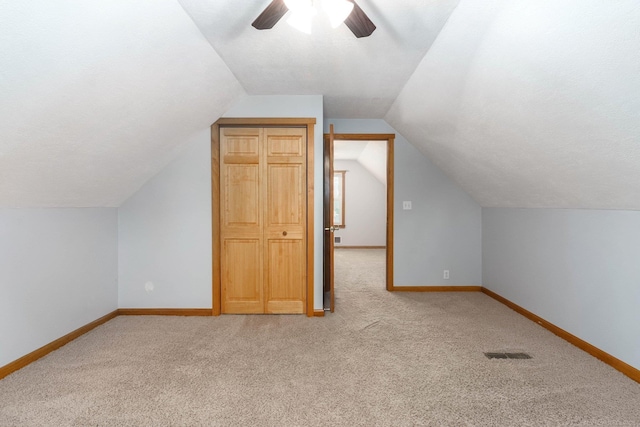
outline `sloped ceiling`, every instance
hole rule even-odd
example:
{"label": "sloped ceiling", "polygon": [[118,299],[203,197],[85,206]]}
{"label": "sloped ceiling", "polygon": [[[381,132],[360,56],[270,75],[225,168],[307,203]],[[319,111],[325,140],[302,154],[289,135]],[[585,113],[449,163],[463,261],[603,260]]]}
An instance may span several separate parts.
{"label": "sloped ceiling", "polygon": [[175,0],[147,0],[55,1],[42,0],[6,2],[0,4],[0,198],[0,207],[117,206],[169,161],[189,135],[213,123],[244,91],[227,66],[211,47]]}
{"label": "sloped ceiling", "polygon": [[357,0],[359,4],[378,28],[370,37],[357,39],[344,24],[334,30],[320,14],[314,19],[313,35],[305,35],[286,23],[286,15],[272,29],[259,31],[249,25],[272,0],[241,1],[217,0],[178,0],[182,5],[215,49],[229,66],[250,95],[324,95],[324,116],[334,118],[382,118],[435,39],[459,0]]}
{"label": "sloped ceiling", "polygon": [[335,160],[357,160],[369,143],[369,141],[362,141],[340,140],[336,140],[335,139],[333,149],[334,147],[333,154]]}
{"label": "sloped ceiling", "polygon": [[376,178],[380,182],[386,187],[387,181],[387,141],[370,141],[358,158],[358,162]]}
{"label": "sloped ceiling", "polygon": [[0,1],[0,207],[56,206],[117,206],[175,156],[192,133],[210,125],[243,95],[323,94],[327,118],[384,118],[484,206],[640,209],[640,3],[636,0],[357,0],[378,27],[371,37],[357,40],[344,25],[333,31],[319,18],[311,37],[298,33],[282,20],[272,30],[258,31],[249,25],[271,0],[242,1],[222,0],[64,0]]}
{"label": "sloped ceiling", "polygon": [[423,59],[386,116],[386,120],[428,156],[483,206],[627,209],[640,210],[640,3],[636,0],[603,1],[599,0],[558,1],[554,0],[462,0],[427,55]]}
{"label": "sloped ceiling", "polygon": [[380,183],[386,186],[387,180],[387,141],[374,140],[370,141],[358,140],[334,140],[334,160],[355,160],[377,179]]}

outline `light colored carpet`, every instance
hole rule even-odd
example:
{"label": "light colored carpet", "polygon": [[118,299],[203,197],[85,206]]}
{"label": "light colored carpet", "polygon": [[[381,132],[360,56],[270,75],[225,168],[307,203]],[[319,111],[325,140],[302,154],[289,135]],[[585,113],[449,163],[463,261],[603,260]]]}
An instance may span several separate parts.
{"label": "light colored carpet", "polygon": [[[322,319],[299,316],[222,316],[218,318],[120,316],[57,351],[0,381],[0,426],[365,426],[464,425],[483,426],[565,425],[640,426],[640,385],[481,293],[389,293],[384,290],[382,253],[339,250],[337,254],[337,312]],[[482,353],[488,351],[529,352],[533,360],[487,360]],[[353,258],[353,268],[344,268],[343,258]]]}

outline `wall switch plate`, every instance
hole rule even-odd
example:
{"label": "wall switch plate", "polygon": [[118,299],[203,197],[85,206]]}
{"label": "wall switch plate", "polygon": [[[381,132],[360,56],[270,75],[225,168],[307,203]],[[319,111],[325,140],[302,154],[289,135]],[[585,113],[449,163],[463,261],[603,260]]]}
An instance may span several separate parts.
{"label": "wall switch plate", "polygon": [[450,274],[449,270],[444,270],[443,273],[443,278],[447,280],[450,278]]}
{"label": "wall switch plate", "polygon": [[403,201],[403,210],[411,210],[412,208],[412,202],[410,201]]}

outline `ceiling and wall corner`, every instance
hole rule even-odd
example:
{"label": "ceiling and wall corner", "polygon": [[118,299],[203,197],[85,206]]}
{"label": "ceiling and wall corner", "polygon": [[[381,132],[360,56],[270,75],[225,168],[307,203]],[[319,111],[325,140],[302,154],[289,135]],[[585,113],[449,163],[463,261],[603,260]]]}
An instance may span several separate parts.
{"label": "ceiling and wall corner", "polygon": [[378,180],[386,187],[387,181],[387,146],[386,141],[369,141],[365,148],[358,158],[358,162]]}
{"label": "ceiling and wall corner", "polygon": [[386,116],[387,120],[485,207],[640,209],[640,54],[640,4],[634,0],[606,2],[596,0],[576,1],[480,1],[462,0]]}
{"label": "ceiling and wall corner", "polygon": [[52,2],[42,0],[25,2],[4,2],[0,5],[2,49],[0,53],[0,207],[62,207],[117,206],[172,159],[188,137],[213,123],[244,91],[225,63],[212,49],[177,2],[171,0],[115,1],[84,2],[80,1]]}
{"label": "ceiling and wall corner", "polygon": [[374,140],[370,141],[356,140],[334,140],[334,160],[355,160],[383,185],[386,186],[387,180],[387,141]]}
{"label": "ceiling and wall corner", "polygon": [[344,193],[344,203],[345,226],[335,231],[334,236],[341,238],[340,244],[336,243],[336,247],[343,246],[357,246],[382,247],[386,246],[387,218],[386,200],[387,196],[387,188],[375,177],[357,160],[349,159],[342,160],[334,159],[334,170],[345,170]]}

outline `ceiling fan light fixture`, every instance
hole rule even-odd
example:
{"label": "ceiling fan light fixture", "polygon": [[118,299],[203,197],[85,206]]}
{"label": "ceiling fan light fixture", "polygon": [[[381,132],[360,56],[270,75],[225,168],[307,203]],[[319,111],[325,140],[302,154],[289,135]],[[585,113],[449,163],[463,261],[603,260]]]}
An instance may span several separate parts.
{"label": "ceiling fan light fixture", "polygon": [[290,15],[287,21],[288,24],[300,31],[307,34],[311,34],[312,22],[314,15],[317,13],[309,1],[307,7],[301,7],[293,9],[290,9]]}
{"label": "ceiling fan light fixture", "polygon": [[313,16],[317,13],[313,2],[323,2],[323,8],[331,18],[331,23],[334,28],[344,23],[356,38],[369,37],[377,28],[364,11],[360,8],[355,0],[273,0],[251,24],[255,28],[259,30],[271,29],[280,19],[287,15],[289,24],[310,35]]}
{"label": "ceiling fan light fixture", "polygon": [[310,7],[313,7],[312,2],[312,0],[284,0],[284,3],[287,8],[291,11],[295,11],[303,9],[306,9]]}
{"label": "ceiling fan light fixture", "polygon": [[354,3],[347,0],[323,0],[322,5],[325,12],[328,16],[332,27],[335,28],[342,24],[352,11],[354,7]]}

